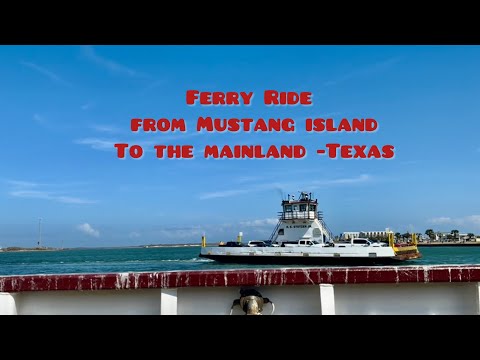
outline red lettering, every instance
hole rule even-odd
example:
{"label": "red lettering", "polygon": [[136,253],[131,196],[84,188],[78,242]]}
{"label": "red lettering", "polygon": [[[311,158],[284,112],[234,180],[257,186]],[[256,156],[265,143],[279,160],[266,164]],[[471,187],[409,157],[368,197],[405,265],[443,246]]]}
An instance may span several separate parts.
{"label": "red lettering", "polygon": [[306,151],[305,147],[300,145],[296,145],[295,147],[294,145],[294,157],[297,158],[302,158],[306,155]]}
{"label": "red lettering", "polygon": [[[340,122],[339,127],[338,125],[338,131],[345,131],[349,132],[352,131],[349,121],[346,119],[342,119]],[[330,121],[332,125],[332,131],[333,131],[337,130],[333,125],[333,119],[329,119],[326,121]]]}
{"label": "red lettering", "polygon": [[[131,145],[129,149],[129,156],[135,159],[141,158],[143,155],[143,148],[139,145]],[[114,146],[117,150],[117,157],[122,159],[125,158],[125,151],[127,147],[128,149],[128,144],[124,143],[116,143],[118,144],[114,144]]]}
{"label": "red lettering", "polygon": [[293,92],[289,92],[287,93],[286,94],[286,98],[287,104],[297,104],[299,101],[300,97],[297,93]]}
{"label": "red lettering", "polygon": [[142,121],[142,119],[136,118],[131,120],[131,131],[136,132],[137,132],[139,128]]}
{"label": "red lettering", "polygon": [[138,159],[142,157],[143,155],[143,148],[139,145],[132,145],[129,149],[130,156],[135,159]]}
{"label": "red lettering", "polygon": [[269,157],[278,158],[280,157],[280,155],[277,148],[274,146],[270,146],[268,150],[267,151],[266,157],[269,158]]}
{"label": "red lettering", "polygon": [[393,158],[394,156],[394,146],[390,145],[386,145],[382,147],[383,154],[383,158]]}
{"label": "red lettering", "polygon": [[326,119],[320,118],[307,118],[306,120],[305,127],[307,132],[313,132],[311,131],[319,132],[326,131],[331,132],[335,131],[339,132],[343,131],[350,132],[355,131],[365,132],[363,131],[371,132],[376,131],[378,127],[378,122],[374,119],[360,119],[354,118],[350,123],[348,119],[344,118],[339,122],[338,127],[335,126],[335,121],[331,118]]}
{"label": "red lettering", "polygon": [[[220,119],[216,118],[215,120],[214,118],[214,129],[217,131],[222,132],[226,130],[228,125],[227,120],[225,119]],[[231,118],[229,121],[232,120]]]}
{"label": "red lettering", "polygon": [[204,157],[207,158],[210,156],[211,156],[214,158],[218,158],[218,146],[214,145],[213,146],[207,145],[205,147],[204,153]]}
{"label": "red lettering", "polygon": [[239,159],[248,158],[254,158],[258,159],[269,158],[303,158],[306,154],[306,148],[300,145],[283,145],[279,147],[272,145],[264,152],[261,145],[236,145],[232,147],[228,145],[223,146],[220,150],[216,145],[212,146],[208,145],[205,146],[204,155],[205,158],[211,157],[215,158],[235,158]]}
{"label": "red lettering", "polygon": [[365,129],[365,124],[364,119],[356,119],[356,118],[352,120],[352,131],[362,131],[362,133]]}
{"label": "red lettering", "polygon": [[239,97],[241,97],[244,105],[250,105],[253,96],[253,92],[239,92],[241,93],[233,92],[201,92],[197,90],[187,90],[186,95],[186,103],[189,105],[194,105],[198,99],[201,105],[240,105]]}
{"label": "red lettering", "polygon": [[300,104],[305,105],[312,105],[312,93],[310,92],[301,92],[300,95]]}
{"label": "red lettering", "polygon": [[156,121],[153,119],[144,119],[143,122],[143,129],[145,132],[152,131],[156,131]]}
{"label": "red lettering", "polygon": [[264,93],[264,101],[265,105],[298,105],[296,104],[305,105],[311,105],[312,103],[311,98],[312,92],[301,92],[300,94],[296,92],[280,92],[273,90],[265,90]]}
{"label": "red lettering", "polygon": [[221,92],[213,92],[212,100],[213,104],[217,104],[224,105],[225,103],[225,94]]}
{"label": "red lettering", "polygon": [[239,95],[240,94],[233,92],[227,92],[226,96],[227,100],[227,104],[229,105],[236,104],[234,105],[239,105],[239,99],[238,101]]}
{"label": "red lettering", "polygon": [[278,96],[278,92],[274,90],[268,90],[264,91],[264,101],[265,105],[272,105],[270,104],[278,105],[279,103],[277,98]]}
{"label": "red lettering", "polygon": [[250,105],[250,102],[253,95],[253,92],[245,93],[247,92],[240,92],[240,96],[241,96],[243,100],[245,105]]}
{"label": "red lettering", "polygon": [[313,129],[313,119],[309,118],[307,118],[306,121],[306,130],[307,132],[311,132]]}
{"label": "red lettering", "polygon": [[268,130],[265,122],[263,119],[258,119],[258,120],[254,128],[254,131],[266,131]]}
{"label": "red lettering", "polygon": [[211,105],[211,93],[209,92],[201,92],[200,95],[200,104],[205,105]]}
{"label": "red lettering", "polygon": [[181,132],[185,132],[186,130],[186,124],[184,120],[185,119],[172,119],[171,130],[171,131],[180,130]]}
{"label": "red lettering", "polygon": [[368,153],[368,158],[374,157],[376,158],[380,158],[381,156],[380,152],[377,146],[373,145],[370,149]]}
{"label": "red lettering", "polygon": [[[158,130],[163,132],[168,130],[170,125],[170,122],[166,119],[162,118],[157,121],[157,128]],[[154,130],[151,131],[155,131],[155,128]]]}
{"label": "red lettering", "polygon": [[156,150],[156,157],[159,158],[163,158],[164,154],[164,151],[166,147],[165,145],[155,145],[154,147]]}
{"label": "red lettering", "polygon": [[182,158],[193,158],[193,145],[183,145],[182,148],[181,152]]}
{"label": "red lettering", "polygon": [[[242,118],[244,119],[232,118],[228,119],[222,118],[202,117],[198,117],[197,122],[197,131],[204,129],[210,132],[215,131],[222,132],[226,131],[233,132],[237,132],[241,130],[246,132],[250,131],[254,119],[250,118]],[[278,131],[295,132],[295,124],[294,120],[289,118],[283,119],[275,119],[271,118],[267,120],[260,118],[256,120],[256,121],[253,127],[254,131]]]}
{"label": "red lettering", "polygon": [[[337,149],[340,148],[340,156],[343,158],[378,158],[390,158],[394,157],[394,146],[390,145],[384,145],[382,148],[383,153],[381,154],[379,149],[376,145],[372,145],[369,149],[367,155],[366,153],[367,145],[351,145],[329,144],[325,144],[328,150],[328,154],[330,158],[337,158]],[[323,154],[326,150],[317,150],[317,154]],[[355,152],[352,156],[352,149]]]}
{"label": "red lettering", "polygon": [[147,132],[152,131],[152,132],[159,131],[174,131],[178,130],[182,132],[186,132],[186,124],[184,119],[173,119],[171,120],[163,118],[156,121],[153,119],[147,118],[149,119],[131,119],[131,130],[135,132],[138,131],[141,126],[143,131]]}
{"label": "red lettering", "polygon": [[294,124],[294,120],[289,118],[285,119],[284,120],[282,123],[282,130],[288,132],[294,132],[295,130]]}
{"label": "red lettering", "polygon": [[340,150],[342,159],[343,158],[351,158],[352,156],[351,152],[352,150],[352,146],[348,145],[343,145]]}
{"label": "red lettering", "polygon": [[228,158],[232,158],[233,156],[233,154],[229,146],[224,146],[221,151],[220,153],[220,157],[222,158],[226,157]]}
{"label": "red lettering", "polygon": [[155,145],[156,153],[157,158],[163,158],[165,154],[165,149],[167,152],[167,158],[193,158],[193,145],[167,145],[169,146],[161,145]]}
{"label": "red lettering", "polygon": [[337,157],[336,152],[337,154],[337,150],[340,146],[340,144],[326,144],[326,146],[328,150],[328,154],[330,158],[335,158]]}
{"label": "red lettering", "polygon": [[253,122],[253,119],[249,118],[245,118],[241,120],[243,124],[244,128],[244,131],[249,132],[250,130],[250,126]]}
{"label": "red lettering", "polygon": [[203,118],[204,117],[199,117],[197,121],[197,132],[203,129],[204,127],[208,132],[212,132],[213,130],[213,124],[212,119],[211,117],[207,117]]}
{"label": "red lettering", "polygon": [[366,148],[365,144],[364,146],[354,145],[355,153],[354,158],[366,158],[364,151]]}
{"label": "red lettering", "polygon": [[365,120],[366,124],[365,122],[366,131],[372,132],[377,130],[378,126],[378,124],[376,120],[374,119],[368,118]]}
{"label": "red lettering", "polygon": [[118,144],[114,144],[114,146],[117,150],[117,157],[123,159],[125,156],[125,150],[128,146],[128,144],[124,143],[116,143]]}
{"label": "red lettering", "polygon": [[199,98],[198,97],[199,91],[197,90],[187,90],[186,95],[186,101],[187,105],[191,105],[195,104],[195,100]]}

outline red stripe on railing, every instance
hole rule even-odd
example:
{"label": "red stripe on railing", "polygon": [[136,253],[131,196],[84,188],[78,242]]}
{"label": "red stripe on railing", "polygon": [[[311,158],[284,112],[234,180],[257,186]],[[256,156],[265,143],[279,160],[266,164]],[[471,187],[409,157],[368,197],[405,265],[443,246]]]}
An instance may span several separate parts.
{"label": "red stripe on railing", "polygon": [[0,292],[45,291],[68,290],[104,290],[143,289],[189,287],[268,286],[301,285],[332,284],[400,283],[457,282],[480,282],[480,266],[409,266],[407,267],[347,267],[325,268],[267,269],[256,270],[252,269],[232,270],[189,271],[167,272],[92,274],[64,274],[42,275],[7,276],[0,277]]}

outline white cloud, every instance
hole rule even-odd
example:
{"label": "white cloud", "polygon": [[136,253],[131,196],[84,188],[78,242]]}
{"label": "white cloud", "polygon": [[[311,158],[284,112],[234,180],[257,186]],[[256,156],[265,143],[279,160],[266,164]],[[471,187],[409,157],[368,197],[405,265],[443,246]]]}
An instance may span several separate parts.
{"label": "white cloud", "polygon": [[198,241],[205,231],[197,227],[190,227],[192,228],[170,229],[162,229],[155,232],[155,236],[162,240],[162,242],[165,240],[170,241],[174,240],[175,241],[183,241],[194,242]]}
{"label": "white cloud", "polygon": [[315,189],[319,187],[324,187],[330,185],[352,185],[364,183],[371,181],[374,178],[368,174],[362,174],[358,176],[350,178],[346,178],[330,179],[318,181],[314,181],[308,184],[290,183],[271,183],[253,184],[250,188],[240,189],[233,189],[210,192],[200,194],[198,199],[203,200],[215,198],[224,198],[254,192],[270,190],[278,192],[283,197],[283,189],[291,188],[292,189]]}
{"label": "white cloud", "polygon": [[31,187],[29,188],[36,187],[43,185],[38,183],[26,181],[8,180],[7,179],[7,183],[13,186],[18,187]]}
{"label": "white cloud", "polygon": [[79,139],[74,141],[74,143],[84,145],[89,145],[92,149],[99,150],[111,150],[111,151],[115,150],[114,144],[119,143],[121,142],[117,140],[113,140],[94,138],[85,138],[83,139]]}
{"label": "white cloud", "polygon": [[73,204],[91,204],[96,203],[96,201],[88,199],[71,196],[57,189],[63,185],[55,185],[56,189],[52,189],[53,185],[43,184],[32,182],[10,180],[6,182],[12,186],[9,192],[10,196],[21,198],[27,198],[48,200],[62,203]]}
{"label": "white cloud", "polygon": [[81,110],[85,111],[88,110],[93,107],[93,103],[89,102],[87,103],[86,103],[81,106]]}
{"label": "white cloud", "polygon": [[259,219],[248,221],[246,221],[240,222],[241,227],[242,226],[252,227],[269,226],[273,226],[277,224],[278,223],[278,219],[276,218],[268,218],[264,219]]}
{"label": "white cloud", "polygon": [[140,92],[142,93],[140,94],[144,94],[158,87],[166,84],[166,81],[164,80],[159,80],[152,83]]}
{"label": "white cloud", "polygon": [[43,116],[37,113],[36,112],[33,116],[33,118],[34,122],[43,127],[51,130],[54,129],[54,126]]}
{"label": "white cloud", "polygon": [[428,222],[435,225],[453,225],[467,227],[471,226],[473,227],[480,228],[480,215],[469,215],[462,217],[455,218],[449,217],[437,217],[429,219]]}
{"label": "white cloud", "polygon": [[102,56],[98,55],[92,46],[82,46],[82,52],[85,57],[91,61],[113,73],[116,73],[133,77],[145,76],[144,75],[135,70],[109,59]]}
{"label": "white cloud", "polygon": [[137,232],[133,231],[129,233],[129,238],[133,239],[141,237],[141,234]]}
{"label": "white cloud", "polygon": [[94,130],[99,132],[112,133],[116,133],[120,132],[120,129],[117,127],[111,125],[107,125],[96,124],[89,126]]}
{"label": "white cloud", "polygon": [[245,190],[230,190],[220,191],[205,193],[199,195],[199,199],[203,200],[216,198],[220,198],[229,197],[242,194],[248,193],[255,190],[243,189]]}
{"label": "white cloud", "polygon": [[70,196],[56,195],[51,193],[47,191],[27,190],[16,190],[8,193],[13,197],[26,198],[34,198],[39,199],[50,200],[63,203],[74,204],[91,204],[96,203],[96,201],[75,197]]}
{"label": "white cloud", "polygon": [[465,218],[467,222],[471,223],[475,225],[480,225],[480,215],[470,215]]}
{"label": "white cloud", "polygon": [[345,74],[333,80],[327,81],[322,85],[327,86],[331,86],[339,84],[351,79],[361,77],[372,75],[384,71],[388,69],[396,63],[400,61],[400,57],[392,57],[394,58],[387,59],[353,71]]}
{"label": "white cloud", "polygon": [[150,152],[154,151],[153,145],[158,144],[158,141],[134,141],[136,140],[130,141],[122,141],[113,139],[95,138],[85,138],[81,139],[74,140],[74,144],[86,145],[90,146],[93,150],[112,151],[118,151],[114,146],[115,144],[120,143],[134,144],[139,145],[143,148],[144,152]]}
{"label": "white cloud", "polygon": [[20,65],[21,64],[34,70],[46,76],[51,80],[54,82],[59,83],[70,86],[72,84],[70,84],[55,73],[49,70],[34,63],[25,61],[20,61]]}
{"label": "white cloud", "polygon": [[34,121],[38,122],[39,123],[44,123],[44,119],[41,115],[37,114],[34,114],[33,117]]}
{"label": "white cloud", "polygon": [[350,184],[363,183],[372,180],[372,176],[367,174],[362,174],[358,176],[351,178],[344,178],[334,179],[322,181],[318,181],[313,183],[314,186],[323,185],[329,185],[346,184]]}
{"label": "white cloud", "polygon": [[433,224],[436,225],[449,224],[453,224],[454,222],[454,220],[452,218],[448,217],[437,217],[435,218],[429,219],[428,222]]}
{"label": "white cloud", "polygon": [[87,235],[94,237],[98,237],[100,236],[100,232],[92,227],[91,225],[87,223],[84,223],[77,226],[77,230],[81,231],[82,232]]}
{"label": "white cloud", "polygon": [[255,176],[238,176],[240,177],[235,177],[234,181],[238,183],[244,183],[257,181],[265,179],[263,178],[265,177]]}

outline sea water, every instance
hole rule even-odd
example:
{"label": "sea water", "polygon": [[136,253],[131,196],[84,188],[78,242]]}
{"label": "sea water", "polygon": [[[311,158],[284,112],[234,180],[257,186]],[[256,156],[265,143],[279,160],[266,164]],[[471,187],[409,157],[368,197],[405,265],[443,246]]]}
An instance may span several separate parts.
{"label": "sea water", "polygon": [[[84,273],[151,272],[160,271],[211,270],[240,269],[252,268],[299,267],[299,265],[282,266],[272,265],[258,265],[224,264],[199,257],[200,246],[181,246],[179,247],[131,248],[107,248],[69,249],[54,251],[36,251],[0,252],[0,275],[53,274]],[[404,262],[400,265],[443,265],[480,264],[480,247],[475,246],[463,247],[451,246],[447,247],[420,247],[423,258]]]}

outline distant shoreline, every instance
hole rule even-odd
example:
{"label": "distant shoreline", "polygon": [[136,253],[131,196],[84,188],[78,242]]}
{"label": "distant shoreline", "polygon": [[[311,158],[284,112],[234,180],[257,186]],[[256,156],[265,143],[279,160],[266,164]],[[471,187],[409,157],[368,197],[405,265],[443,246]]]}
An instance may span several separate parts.
{"label": "distant shoreline", "polygon": [[26,252],[49,251],[60,251],[71,250],[94,249],[116,249],[137,248],[141,249],[142,248],[163,248],[168,247],[172,248],[177,247],[200,247],[202,244],[157,244],[153,245],[146,245],[124,246],[100,247],[85,247],[63,248],[40,247],[32,248],[16,247],[12,247],[0,248],[0,253],[5,252]]}
{"label": "distant shoreline", "polygon": [[424,243],[420,242],[416,245],[419,247],[429,247],[448,246],[480,246],[480,242],[434,242]]}
{"label": "distant shoreline", "polygon": [[52,251],[63,250],[61,249],[44,247],[40,248],[33,248],[13,247],[7,247],[5,248],[0,248],[0,253],[3,252],[24,252],[43,251]]}

